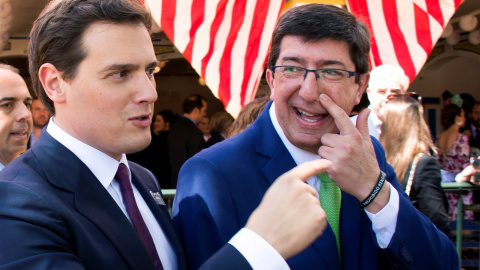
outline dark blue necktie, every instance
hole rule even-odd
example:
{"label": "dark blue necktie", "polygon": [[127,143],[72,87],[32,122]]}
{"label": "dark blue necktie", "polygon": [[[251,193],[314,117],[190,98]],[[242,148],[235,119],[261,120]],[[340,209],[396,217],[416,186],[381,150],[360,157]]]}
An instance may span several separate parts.
{"label": "dark blue necktie", "polygon": [[131,183],[129,179],[129,175],[127,167],[122,163],[119,166],[119,167],[115,176],[115,180],[119,183],[124,203],[131,220],[138,235],[153,261],[157,270],[163,270],[163,266],[158,255],[157,251],[152,238],[146,225],[141,215],[135,200]]}

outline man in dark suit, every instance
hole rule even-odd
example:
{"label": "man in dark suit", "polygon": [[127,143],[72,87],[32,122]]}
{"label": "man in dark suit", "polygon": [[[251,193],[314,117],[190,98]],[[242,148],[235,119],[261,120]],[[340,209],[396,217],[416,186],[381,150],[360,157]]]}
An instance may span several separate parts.
{"label": "man in dark suit", "polygon": [[469,138],[469,143],[470,147],[475,147],[480,149],[480,101],[476,101],[471,108],[471,110],[468,114],[470,119],[470,125],[471,135]]}
{"label": "man in dark suit", "polygon": [[[149,144],[153,104],[157,97],[153,72],[157,63],[149,33],[151,16],[143,5],[137,0],[54,0],[42,13],[33,26],[28,50],[31,77],[35,91],[53,117],[33,147],[0,172],[0,269],[187,269],[186,260],[158,186],[152,173],[138,165],[127,161],[125,153],[137,152]],[[275,251],[291,256],[304,248],[323,232],[326,224],[325,215],[319,204],[307,199],[302,205],[288,200],[298,193],[309,199],[315,193],[301,181],[325,169],[325,162],[314,162],[297,168],[279,179],[249,222],[230,243],[225,245],[203,265],[204,269],[249,269],[252,256],[249,251],[248,237],[260,238]],[[313,235],[292,238],[296,230],[309,231]],[[269,229],[273,227],[277,228],[273,234]],[[268,249],[259,254],[268,254]],[[300,215],[307,211],[311,215]]]}
{"label": "man in dark suit", "polygon": [[[266,76],[271,92],[272,100],[253,124],[240,134],[204,150],[187,161],[180,172],[173,209],[173,220],[185,249],[188,263],[194,267],[200,265],[223,245],[247,220],[271,185],[275,185],[277,177],[297,165],[312,160],[322,160],[328,163],[326,173],[308,178],[307,183],[318,191],[319,200],[327,215],[328,225],[324,233],[302,252],[283,262],[293,269],[458,269],[457,252],[451,241],[424,216],[415,209],[397,181],[392,167],[386,162],[384,151],[377,140],[369,136],[367,123],[368,109],[361,112],[355,125],[348,119],[348,113],[360,100],[369,80],[369,37],[367,27],[345,10],[329,5],[311,4],[296,7],[288,11],[280,18],[274,31]],[[276,263],[278,258],[264,257],[265,263]],[[298,237],[308,232],[298,230]],[[302,200],[301,194],[294,199]]]}
{"label": "man in dark suit", "polygon": [[171,129],[168,135],[168,146],[170,159],[171,173],[171,188],[175,188],[177,183],[178,174],[184,162],[206,147],[202,132],[197,126],[207,115],[207,110],[208,104],[206,99],[200,95],[195,94],[186,98],[183,103],[183,116]]}

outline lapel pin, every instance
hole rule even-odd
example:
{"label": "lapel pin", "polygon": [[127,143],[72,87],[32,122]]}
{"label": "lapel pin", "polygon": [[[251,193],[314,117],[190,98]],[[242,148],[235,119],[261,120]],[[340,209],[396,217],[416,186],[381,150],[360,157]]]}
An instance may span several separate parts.
{"label": "lapel pin", "polygon": [[150,192],[150,193],[158,205],[166,205],[162,197],[159,192],[155,192],[155,193],[151,191]]}

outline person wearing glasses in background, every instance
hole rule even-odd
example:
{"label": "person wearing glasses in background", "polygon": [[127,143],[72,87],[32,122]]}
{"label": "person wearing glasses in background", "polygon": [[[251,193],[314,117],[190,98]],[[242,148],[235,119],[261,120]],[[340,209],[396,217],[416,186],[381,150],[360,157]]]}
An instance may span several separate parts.
{"label": "person wearing glasses in background", "polygon": [[[188,264],[194,269],[223,246],[247,221],[248,217],[256,208],[269,187],[277,182],[276,178],[295,166],[314,160],[324,161],[328,165],[325,172],[308,178],[306,188],[315,190],[316,200],[326,212],[328,225],[322,235],[303,251],[289,259],[280,251],[278,256],[264,257],[263,263],[273,269],[458,269],[458,257],[453,243],[414,207],[398,182],[393,169],[386,161],[383,149],[377,140],[369,136],[367,124],[368,110],[361,111],[355,127],[348,116],[354,105],[358,104],[369,80],[369,35],[366,26],[345,10],[330,5],[308,4],[289,9],[278,21],[274,31],[266,76],[271,92],[271,100],[255,122],[239,134],[200,152],[185,163],[180,173],[173,208],[173,220],[185,248]],[[296,195],[295,202],[300,203],[305,199],[305,195]],[[298,237],[311,232],[297,231]],[[274,235],[276,228],[265,228]],[[286,260],[279,263],[280,256]],[[273,267],[275,262],[283,265]]]}
{"label": "person wearing glasses in background", "polygon": [[419,96],[411,93],[405,94],[396,94],[388,96],[386,104],[384,107],[383,122],[381,128],[380,141],[385,150],[385,153],[388,163],[392,165],[402,186],[404,191],[408,194],[413,204],[418,210],[424,214],[443,232],[451,238],[451,233],[448,214],[447,212],[448,206],[447,198],[440,184],[442,179],[440,170],[440,166],[436,158],[432,154],[437,154],[437,149],[432,140],[429,129],[423,117],[423,110]]}
{"label": "person wearing glasses in background", "polygon": [[[383,120],[385,102],[387,97],[392,94],[405,94],[407,90],[409,82],[409,78],[405,74],[402,67],[384,64],[376,67],[371,71],[369,83],[367,89],[367,93],[370,104],[368,108],[372,111],[371,112],[368,118],[368,124],[369,134],[378,140],[381,132],[381,127]],[[357,116],[353,116],[351,119],[354,124],[356,122]]]}

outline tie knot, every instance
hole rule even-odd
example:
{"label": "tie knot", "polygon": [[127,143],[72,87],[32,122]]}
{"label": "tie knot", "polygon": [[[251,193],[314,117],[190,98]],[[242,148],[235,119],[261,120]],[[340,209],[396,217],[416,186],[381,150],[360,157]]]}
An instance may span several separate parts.
{"label": "tie knot", "polygon": [[130,189],[132,188],[130,183],[128,169],[125,164],[121,163],[120,163],[116,174],[115,176],[115,180],[119,183],[120,187],[121,190]]}
{"label": "tie knot", "polygon": [[333,183],[333,182],[329,177],[327,173],[324,172],[317,175],[317,176],[320,180],[322,183],[326,184]]}

